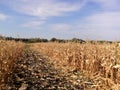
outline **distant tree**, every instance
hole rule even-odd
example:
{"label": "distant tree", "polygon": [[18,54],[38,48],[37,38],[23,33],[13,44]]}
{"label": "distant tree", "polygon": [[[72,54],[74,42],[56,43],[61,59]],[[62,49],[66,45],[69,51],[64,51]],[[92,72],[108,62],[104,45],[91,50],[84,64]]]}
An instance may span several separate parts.
{"label": "distant tree", "polygon": [[11,37],[7,37],[4,39],[9,40],[13,40],[15,39]]}
{"label": "distant tree", "polygon": [[66,41],[67,40],[60,39],[56,40],[60,43],[65,43]]}
{"label": "distant tree", "polygon": [[70,41],[78,43],[85,43],[85,41],[81,39],[75,38],[74,38]]}
{"label": "distant tree", "polygon": [[48,42],[48,40],[46,39],[41,39],[41,42]]}
{"label": "distant tree", "polygon": [[51,41],[52,42],[56,42],[58,40],[55,38],[51,38],[50,42]]}

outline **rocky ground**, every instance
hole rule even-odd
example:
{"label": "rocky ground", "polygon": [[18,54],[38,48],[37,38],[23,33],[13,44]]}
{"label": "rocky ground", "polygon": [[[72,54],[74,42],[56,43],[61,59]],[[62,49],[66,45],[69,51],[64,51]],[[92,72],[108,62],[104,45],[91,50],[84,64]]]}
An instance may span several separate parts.
{"label": "rocky ground", "polygon": [[85,90],[83,89],[87,86],[85,84],[88,86],[92,84],[90,83],[86,83],[82,84],[84,83],[82,82],[86,80],[89,82],[89,79],[87,80],[87,78],[83,78],[82,74],[80,72],[74,71],[68,72],[65,74],[64,75],[62,71],[61,73],[61,69],[55,69],[54,65],[50,60],[45,58],[45,57],[34,51],[29,49],[26,49],[24,55],[18,61],[16,65],[16,67],[14,71],[9,80],[10,81],[3,86],[5,87],[1,89],[4,90]]}

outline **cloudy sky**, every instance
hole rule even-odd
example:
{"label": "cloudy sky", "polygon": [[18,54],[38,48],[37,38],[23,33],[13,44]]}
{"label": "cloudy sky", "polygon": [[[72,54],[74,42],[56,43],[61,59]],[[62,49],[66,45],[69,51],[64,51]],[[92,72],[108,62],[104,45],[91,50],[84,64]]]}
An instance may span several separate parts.
{"label": "cloudy sky", "polygon": [[70,39],[74,37],[84,39],[105,40],[120,40],[120,0],[0,0],[0,33],[1,35],[17,37],[23,37],[27,38],[32,37],[36,37],[45,38],[49,39],[53,37],[65,39]]}

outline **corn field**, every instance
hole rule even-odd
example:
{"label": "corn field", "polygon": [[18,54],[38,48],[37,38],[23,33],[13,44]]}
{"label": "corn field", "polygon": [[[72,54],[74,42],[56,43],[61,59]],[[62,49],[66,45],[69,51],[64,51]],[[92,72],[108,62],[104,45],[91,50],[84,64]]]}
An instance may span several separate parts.
{"label": "corn field", "polygon": [[85,75],[89,77],[94,81],[94,85],[91,85],[97,89],[95,90],[108,90],[108,88],[112,89],[113,90],[119,90],[120,88],[120,50],[120,45],[117,43],[110,44],[106,43],[101,44],[97,43],[92,44],[88,42],[84,44],[74,43],[42,43],[32,44],[32,48],[33,48],[38,51],[42,54],[47,56],[49,59],[53,59],[56,64],[56,67],[61,67],[65,66],[67,67],[63,69],[66,71],[66,69],[75,70],[83,72],[84,74]]}
{"label": "corn field", "polygon": [[17,60],[21,55],[23,51],[23,48],[24,44],[19,42],[17,43],[13,41],[8,41],[0,40],[0,87],[3,83],[7,82],[10,75],[14,69],[15,64]]}
{"label": "corn field", "polygon": [[[40,55],[44,56],[50,60],[55,64],[55,68],[57,69],[61,68],[62,70],[62,72],[66,73],[69,71],[77,71],[81,72],[84,76],[89,78],[92,82],[88,82],[88,80],[84,83],[90,84],[93,89],[91,89],[90,90],[116,90],[120,90],[120,49],[120,45],[117,43],[107,44],[109,43],[97,43],[97,42],[93,44],[89,42],[87,42],[83,44],[70,42],[66,43],[48,42],[50,43],[37,43],[29,44],[30,48],[35,51],[39,52]],[[19,42],[11,41],[0,40],[0,87],[5,83],[7,82],[13,70],[15,70],[15,66],[17,61],[22,55],[25,49],[25,45],[26,47],[28,44],[23,43]],[[89,90],[88,88],[84,90]]]}

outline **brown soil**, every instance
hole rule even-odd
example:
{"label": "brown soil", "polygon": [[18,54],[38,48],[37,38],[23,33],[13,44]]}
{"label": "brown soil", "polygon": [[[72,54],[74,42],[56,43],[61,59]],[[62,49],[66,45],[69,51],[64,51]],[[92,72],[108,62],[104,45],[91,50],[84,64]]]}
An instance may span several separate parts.
{"label": "brown soil", "polygon": [[[62,71],[61,69],[57,69],[54,67],[54,63],[48,59],[41,55],[35,51],[28,49],[24,51],[23,57],[20,58],[16,64],[16,67],[14,71],[11,75],[8,82],[6,83],[2,89],[3,90],[84,90],[85,87],[83,83],[82,85],[82,81],[86,81],[85,80],[89,81],[89,79],[83,78],[82,74],[80,72],[74,71],[69,71],[66,73],[60,72]],[[87,83],[89,84],[91,83]],[[88,86],[90,85],[86,85]]]}

